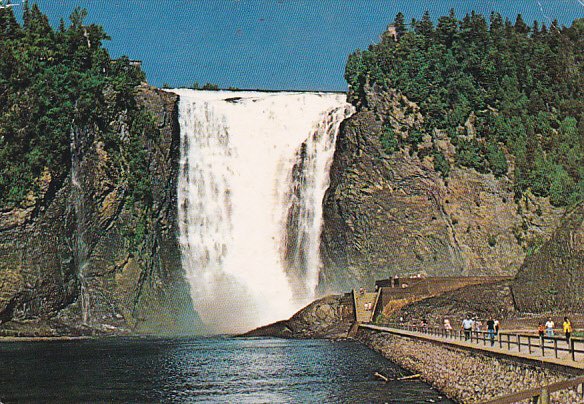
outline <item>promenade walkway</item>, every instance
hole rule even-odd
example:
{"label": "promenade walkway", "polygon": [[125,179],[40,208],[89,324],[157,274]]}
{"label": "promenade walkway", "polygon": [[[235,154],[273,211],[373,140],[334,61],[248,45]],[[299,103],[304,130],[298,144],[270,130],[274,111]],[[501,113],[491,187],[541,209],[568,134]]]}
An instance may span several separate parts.
{"label": "promenade walkway", "polygon": [[379,296],[379,292],[361,292],[353,290],[354,302],[355,307],[356,319],[357,323],[367,323],[373,321],[373,317],[378,300]]}
{"label": "promenade walkway", "polygon": [[453,346],[494,353],[511,357],[563,366],[584,371],[584,340],[574,338],[570,347],[563,338],[546,338],[542,347],[539,336],[515,333],[505,333],[501,332],[496,336],[494,346],[492,346],[487,334],[482,332],[473,332],[472,340],[465,341],[461,331],[452,331],[448,333],[443,329],[428,327],[424,328],[394,324],[384,326],[369,324],[361,324],[360,327],[402,336],[437,342]]}

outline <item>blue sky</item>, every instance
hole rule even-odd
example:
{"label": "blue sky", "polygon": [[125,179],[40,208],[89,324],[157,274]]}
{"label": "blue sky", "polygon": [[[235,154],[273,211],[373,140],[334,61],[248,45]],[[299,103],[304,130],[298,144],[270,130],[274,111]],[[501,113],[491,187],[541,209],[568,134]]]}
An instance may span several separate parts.
{"label": "blue sky", "polygon": [[178,0],[38,0],[39,7],[49,16],[52,24],[56,25],[61,17],[66,19],[77,4],[90,12],[87,21],[101,24],[113,39],[106,45],[113,56],[127,55],[131,58],[141,60],[149,82],[157,86],[167,83],[173,86],[190,86],[194,81],[215,83],[223,87],[304,90],[345,90],[344,67],[348,55],[357,48],[364,48],[378,40],[379,36],[398,11],[403,11],[407,19],[420,17],[427,8],[434,19],[454,8],[460,17],[473,9],[485,14],[495,10],[512,19],[521,12],[527,21],[557,19],[568,26],[575,18],[584,18],[584,6],[577,0],[490,0],[486,1],[452,0]]}

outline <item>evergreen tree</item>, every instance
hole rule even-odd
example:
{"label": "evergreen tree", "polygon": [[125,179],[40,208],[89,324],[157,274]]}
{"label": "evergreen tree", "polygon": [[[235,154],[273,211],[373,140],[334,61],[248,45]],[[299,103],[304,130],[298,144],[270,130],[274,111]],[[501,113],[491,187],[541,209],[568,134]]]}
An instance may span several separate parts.
{"label": "evergreen tree", "polygon": [[[130,65],[127,57],[112,61],[101,43],[108,38],[102,28],[93,24],[83,25],[84,10],[76,9],[71,16],[71,25],[67,28],[62,20],[57,32],[50,25],[48,19],[36,4],[30,5],[24,1],[23,26],[18,25],[11,8],[0,8],[0,208],[17,206],[26,198],[39,192],[36,179],[45,171],[50,174],[53,186],[58,186],[69,172],[70,162],[70,134],[73,126],[80,128],[88,127],[102,139],[112,163],[134,165],[133,170],[123,169],[127,176],[126,181],[131,184],[133,176],[149,178],[148,172],[144,170],[144,156],[120,156],[121,142],[115,123],[123,113],[132,127],[129,136],[130,141],[136,142],[142,131],[148,130],[144,113],[137,109],[133,90],[144,78],[144,73]],[[137,200],[145,201],[147,197],[137,186]],[[134,195],[134,190],[128,189],[128,195]]]}
{"label": "evergreen tree", "polygon": [[[514,24],[497,13],[491,13],[488,24],[482,15],[472,12],[457,20],[452,9],[448,16],[439,17],[436,29],[426,11],[419,22],[413,18],[410,30],[405,28],[403,14],[397,14],[394,24],[399,30],[399,45],[387,36],[364,52],[358,51],[349,57],[345,76],[351,87],[351,100],[359,107],[367,107],[366,84],[377,84],[379,88],[394,88],[418,104],[425,119],[424,127],[410,129],[406,143],[416,146],[424,134],[447,133],[456,147],[456,164],[501,176],[508,175],[507,153],[515,157],[514,186],[517,196],[529,189],[537,195],[549,196],[552,203],[561,205],[581,201],[584,191],[584,19],[575,20],[571,27],[560,27],[555,20],[550,29],[535,22],[530,28],[519,14]],[[473,113],[475,117],[475,133],[466,133],[465,124]],[[434,160],[437,169],[443,165],[437,154]],[[405,146],[394,142],[386,151]]]}
{"label": "evergreen tree", "polygon": [[396,32],[397,39],[399,40],[407,31],[405,23],[405,18],[403,13],[399,12],[395,17],[393,24],[394,27]]}

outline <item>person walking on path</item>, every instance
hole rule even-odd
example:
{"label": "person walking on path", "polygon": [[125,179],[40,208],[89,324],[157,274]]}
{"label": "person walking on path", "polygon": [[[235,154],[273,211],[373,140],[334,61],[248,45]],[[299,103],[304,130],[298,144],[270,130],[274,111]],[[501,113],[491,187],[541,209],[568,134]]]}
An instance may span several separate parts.
{"label": "person walking on path", "polygon": [[553,329],[555,324],[554,323],[550,317],[546,323],[545,322],[546,333],[548,337],[554,337],[554,333]]}
{"label": "person walking on path", "polygon": [[487,325],[488,337],[491,343],[491,346],[494,346],[495,334],[495,320],[493,320],[492,315],[487,322]]}
{"label": "person walking on path", "polygon": [[495,332],[495,336],[497,336],[499,332],[500,325],[499,320],[496,320],[495,318],[494,322]]}
{"label": "person walking on path", "polygon": [[465,340],[466,341],[468,341],[471,336],[472,331],[474,323],[474,321],[469,317],[471,316],[466,316],[462,323],[462,327],[464,332]]}
{"label": "person walking on path", "polygon": [[444,321],[444,328],[446,332],[447,335],[450,335],[452,331],[452,327],[450,322],[448,318],[445,318]]}
{"label": "person walking on path", "polygon": [[539,322],[538,327],[538,334],[542,343],[543,344],[545,328],[543,322]]}
{"label": "person walking on path", "polygon": [[563,330],[565,334],[566,341],[568,344],[569,346],[570,342],[570,338],[572,331],[573,333],[573,328],[571,323],[568,317],[564,317],[563,328]]}

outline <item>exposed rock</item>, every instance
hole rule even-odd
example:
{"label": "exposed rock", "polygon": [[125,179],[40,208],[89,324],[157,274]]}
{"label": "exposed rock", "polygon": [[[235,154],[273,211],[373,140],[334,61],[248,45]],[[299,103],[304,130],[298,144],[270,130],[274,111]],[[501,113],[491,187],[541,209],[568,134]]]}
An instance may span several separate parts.
{"label": "exposed rock", "polygon": [[[31,328],[46,330],[46,324],[70,330],[114,332],[179,333],[192,332],[196,321],[187,286],[183,278],[177,237],[176,186],[180,141],[176,95],[143,85],[138,90],[138,102],[152,113],[159,130],[156,139],[142,133],[141,143],[148,156],[149,169],[152,174],[152,203],[143,211],[132,205],[126,184],[121,179],[123,166],[113,163],[94,128],[75,128],[73,135],[74,170],[62,185],[52,182],[50,178],[41,177],[41,198],[23,208],[0,213],[0,320],[24,323]],[[80,301],[84,281],[89,312],[88,326],[82,326]],[[128,128],[124,116],[120,116],[118,124],[120,138],[127,137]],[[132,236],[140,224],[144,235],[139,238]]]}
{"label": "exposed rock", "polygon": [[352,296],[351,294],[330,296],[317,300],[299,311],[288,320],[282,321],[258,328],[243,335],[247,337],[254,336],[271,336],[287,338],[346,338],[349,330],[355,318]]}
{"label": "exposed rock", "polygon": [[[565,210],[552,207],[547,199],[536,198],[528,194],[518,202],[514,201],[513,183],[510,177],[495,178],[492,174],[481,174],[474,170],[452,166],[449,177],[445,179],[434,169],[431,156],[401,150],[390,155],[385,152],[380,140],[383,125],[391,124],[395,133],[403,137],[408,131],[421,125],[422,119],[417,107],[392,91],[368,88],[366,106],[342,124],[331,172],[331,183],[324,202],[324,226],[321,240],[324,263],[320,285],[322,290],[346,290],[361,286],[372,286],[375,279],[382,279],[398,274],[425,272],[429,275],[515,275],[531,246],[549,238]],[[444,134],[434,138],[436,148],[444,152],[447,159],[452,160],[454,147]],[[511,160],[509,176],[513,173]],[[421,149],[428,146],[421,142]]]}
{"label": "exposed rock", "polygon": [[527,256],[512,285],[516,303],[519,309],[525,312],[539,313],[544,312],[568,313],[573,312],[584,313],[584,203],[581,203],[566,215],[561,225],[550,240]]}

